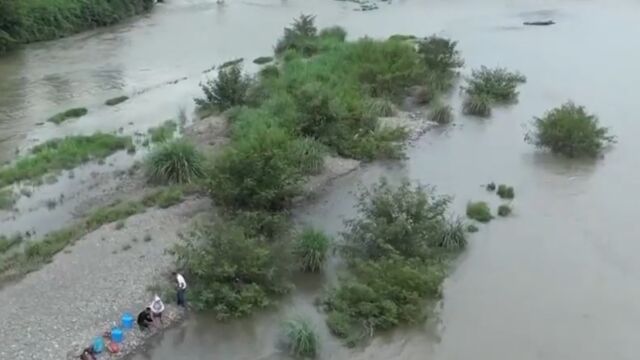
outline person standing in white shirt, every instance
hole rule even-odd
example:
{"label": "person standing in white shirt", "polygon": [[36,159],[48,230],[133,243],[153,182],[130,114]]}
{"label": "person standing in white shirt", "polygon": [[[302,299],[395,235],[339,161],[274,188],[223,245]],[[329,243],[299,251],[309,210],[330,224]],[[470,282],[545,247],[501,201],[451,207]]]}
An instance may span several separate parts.
{"label": "person standing in white shirt", "polygon": [[187,284],[184,278],[180,273],[175,272],[171,273],[175,276],[177,283],[177,304],[180,306],[186,307],[185,292],[186,292]]}

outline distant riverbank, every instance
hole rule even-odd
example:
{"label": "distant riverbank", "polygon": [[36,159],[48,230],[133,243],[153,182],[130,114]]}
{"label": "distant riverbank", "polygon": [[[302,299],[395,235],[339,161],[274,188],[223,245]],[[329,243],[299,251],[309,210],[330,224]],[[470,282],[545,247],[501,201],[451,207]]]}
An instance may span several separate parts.
{"label": "distant riverbank", "polygon": [[97,27],[112,25],[127,18],[150,10],[157,0],[19,0],[0,0],[0,54],[4,53],[18,45],[28,43],[59,38]]}

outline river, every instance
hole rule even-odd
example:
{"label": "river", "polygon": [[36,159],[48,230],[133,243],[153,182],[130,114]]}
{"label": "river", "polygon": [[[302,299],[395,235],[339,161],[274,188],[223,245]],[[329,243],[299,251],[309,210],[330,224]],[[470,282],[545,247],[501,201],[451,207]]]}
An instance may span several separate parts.
{"label": "river", "polygon": [[[158,124],[183,106],[190,110],[205,68],[239,56],[249,60],[269,53],[283,26],[302,12],[316,14],[319,26],[342,25],[352,37],[380,37],[398,33],[425,35],[435,33],[456,39],[466,61],[465,73],[478,65],[505,66],[522,72],[529,80],[521,87],[519,104],[495,110],[490,120],[477,120],[457,114],[454,126],[426,134],[408,150],[408,160],[392,164],[374,164],[335,182],[326,192],[298,213],[298,220],[315,224],[334,235],[342,229],[342,219],[353,215],[353,194],[359,183],[369,184],[381,175],[397,180],[405,176],[455,196],[454,206],[461,214],[468,200],[486,200],[497,206],[498,200],[481,187],[490,180],[515,186],[514,215],[481,227],[445,284],[443,300],[429,323],[378,337],[364,349],[347,350],[328,334],[321,315],[312,304],[327,279],[298,278],[298,289],[275,310],[242,321],[220,324],[205,316],[195,317],[155,339],[135,360],[284,359],[277,346],[279,322],[285,317],[301,313],[312,318],[321,336],[321,359],[389,359],[496,360],[637,359],[639,352],[640,288],[636,283],[640,277],[640,224],[633,216],[634,194],[640,184],[638,164],[640,126],[634,106],[636,86],[640,81],[640,50],[634,43],[640,36],[638,17],[640,4],[629,1],[489,0],[409,0],[383,4],[377,12],[354,12],[354,4],[324,0],[282,0],[228,1],[220,7],[214,0],[168,0],[146,16],[121,25],[51,42],[31,45],[0,60],[0,153],[6,159],[13,157],[15,147],[24,148],[42,139],[99,130],[131,133]],[[618,143],[597,161],[568,161],[538,151],[522,140],[533,117],[569,99],[588,106],[617,137]],[[72,106],[88,106],[90,115],[61,125],[35,125],[49,116]],[[133,99],[113,109],[102,105],[105,99],[125,93]],[[557,24],[549,27],[522,27],[523,20],[554,18]],[[449,101],[460,110],[460,96],[455,92]],[[170,86],[162,83],[184,77],[188,78]]]}

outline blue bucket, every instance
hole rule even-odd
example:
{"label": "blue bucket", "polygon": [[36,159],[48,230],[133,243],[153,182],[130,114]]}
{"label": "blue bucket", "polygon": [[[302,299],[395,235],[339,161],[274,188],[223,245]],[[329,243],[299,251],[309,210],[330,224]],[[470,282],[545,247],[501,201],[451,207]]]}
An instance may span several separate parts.
{"label": "blue bucket", "polygon": [[116,343],[121,343],[124,339],[124,335],[122,329],[115,327],[114,327],[111,332],[111,340]]}
{"label": "blue bucket", "polygon": [[124,313],[121,319],[121,325],[123,329],[128,330],[132,329],[134,324],[134,319],[133,315],[129,313]]}
{"label": "blue bucket", "polygon": [[102,337],[96,337],[95,339],[94,337],[92,348],[95,353],[102,353],[104,350],[104,341]]}

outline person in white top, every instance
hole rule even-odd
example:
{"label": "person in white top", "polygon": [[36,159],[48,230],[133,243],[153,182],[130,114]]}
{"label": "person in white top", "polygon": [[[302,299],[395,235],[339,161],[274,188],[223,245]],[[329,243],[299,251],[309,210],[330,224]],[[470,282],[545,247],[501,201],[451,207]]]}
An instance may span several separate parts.
{"label": "person in white top", "polygon": [[149,307],[150,307],[151,311],[152,317],[154,320],[158,318],[160,322],[161,325],[162,323],[162,314],[165,308],[165,306],[159,296],[156,294],[154,298]]}
{"label": "person in white top", "polygon": [[180,306],[186,307],[185,294],[187,286],[187,284],[184,278],[180,273],[174,272],[173,271],[173,275],[176,277],[177,285],[177,304]]}

